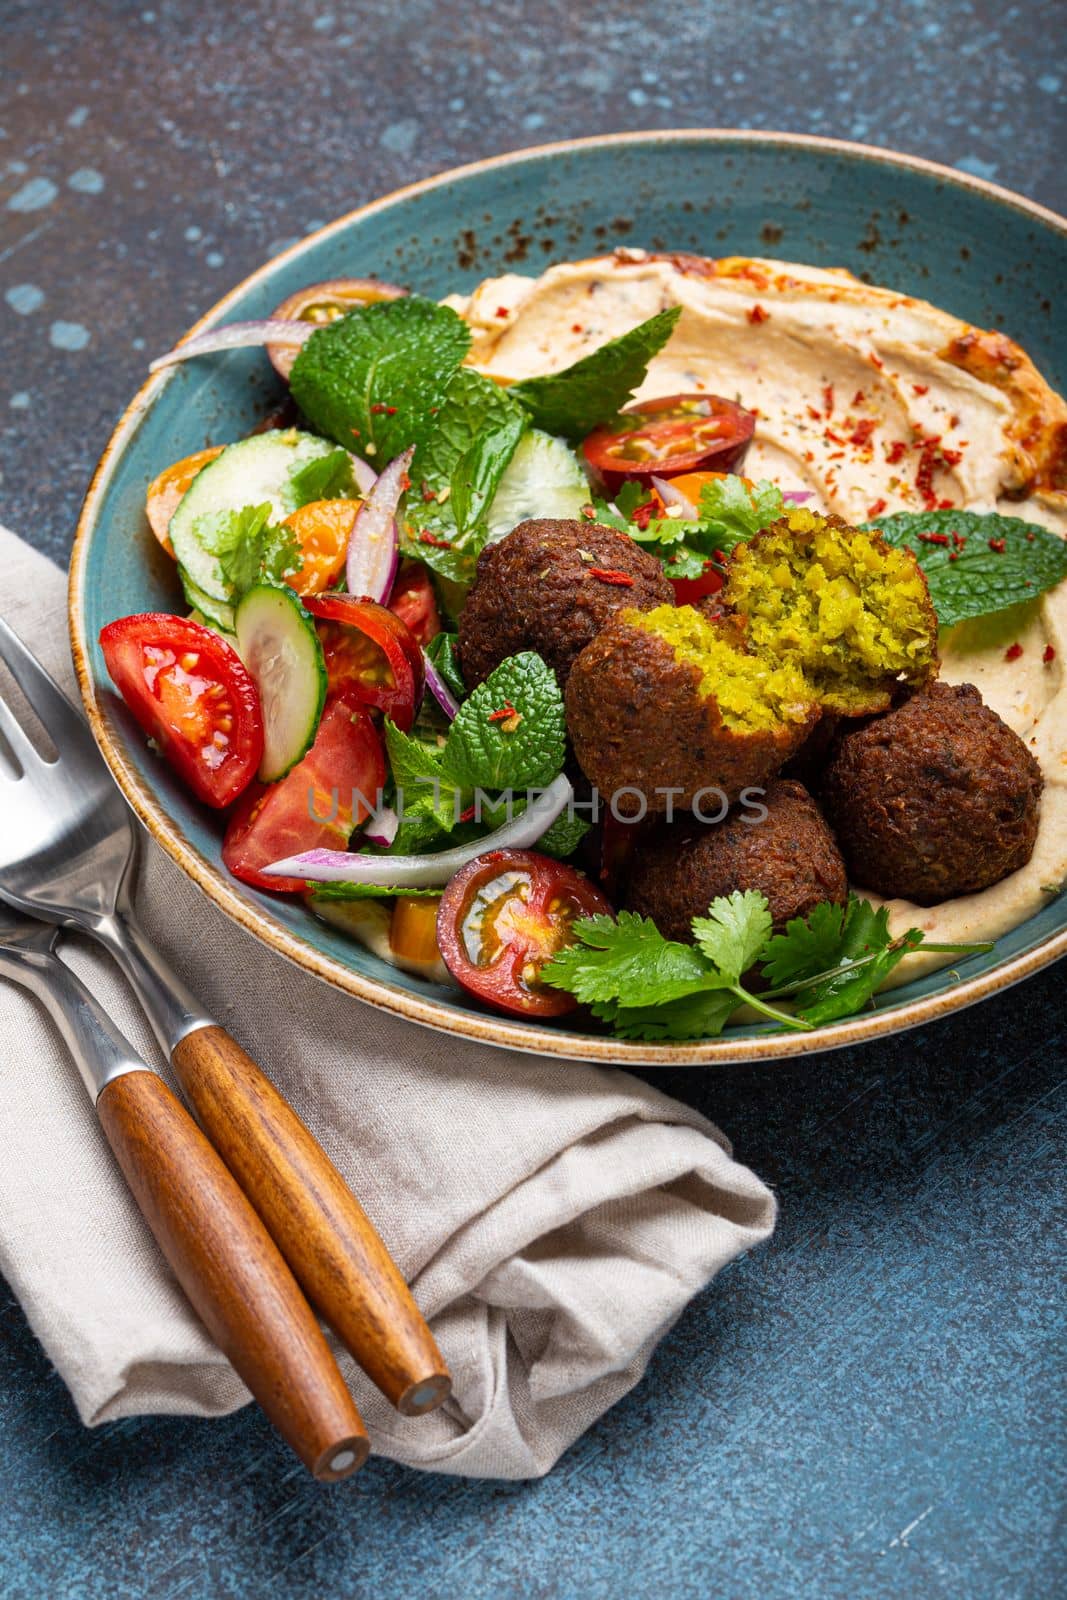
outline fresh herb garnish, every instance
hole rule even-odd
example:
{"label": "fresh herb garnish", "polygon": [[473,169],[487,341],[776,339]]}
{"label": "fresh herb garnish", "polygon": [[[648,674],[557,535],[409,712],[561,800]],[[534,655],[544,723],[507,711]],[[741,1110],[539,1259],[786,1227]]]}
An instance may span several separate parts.
{"label": "fresh herb garnish", "polygon": [[336,882],[317,884],[310,898],[313,909],[316,902],[341,903],[376,898],[412,897],[421,898],[436,898],[440,896],[441,888],[405,887],[360,883]]}
{"label": "fresh herb garnish", "polygon": [[[748,1005],[788,1030],[816,1027],[859,1011],[904,956],[918,949],[967,955],[991,949],[991,944],[926,944],[921,930],[911,929],[895,940],[889,932],[888,913],[853,895],[846,908],[822,903],[807,918],[790,921],[783,933],[773,934],[767,898],[757,891],[738,891],[713,901],[706,916],[693,919],[695,946],[665,939],[650,920],[630,912],[577,920],[572,929],[576,942],[557,952],[541,973],[542,981],[570,992],[625,1039],[681,1039],[717,1036],[740,1005]],[[793,1010],[787,1012],[773,1002],[789,997]],[[759,972],[761,986],[744,982],[752,971]]]}
{"label": "fresh herb garnish", "polygon": [[547,376],[525,379],[511,386],[507,393],[526,408],[535,427],[576,442],[621,411],[644,379],[650,360],[667,342],[681,313],[680,306],[663,310],[620,337],[605,344],[563,371]]}
{"label": "fresh herb garnish", "polygon": [[451,726],[442,757],[443,771],[458,784],[491,790],[536,788],[549,785],[562,769],[566,740],[563,699],[554,673],[535,652],[523,652],[504,661],[464,702]]}
{"label": "fresh herb garnish", "polygon": [[462,701],[467,695],[468,691],[462,675],[457,652],[458,635],[443,631],[435,636],[426,647],[426,654],[441,678],[458,700]]}
{"label": "fresh herb garnish", "polygon": [[290,473],[290,487],[295,500],[295,509],[315,501],[355,496],[356,490],[352,470],[351,458],[348,451],[339,448],[325,455],[314,457]]}
{"label": "fresh herb garnish", "polygon": [[620,488],[613,507],[602,502],[592,502],[596,520],[621,529],[662,561],[670,578],[689,579],[701,576],[709,561],[729,553],[737,544],[746,541],[782,516],[784,508],[780,490],[767,480],[761,480],[750,488],[741,477],[730,475],[707,483],[701,491],[697,519],[655,515],[656,502],[650,490],[631,481]]}
{"label": "fresh herb garnish", "polygon": [[300,350],[289,377],[293,398],[316,430],[381,468],[407,447],[428,438],[453,378],[469,348],[470,332],[458,314],[430,299],[413,295],[360,307],[315,330]]}
{"label": "fresh herb garnish", "polygon": [[925,513],[895,513],[865,525],[881,531],[890,544],[911,550],[925,572],[932,603],[943,628],[1030,600],[1067,578],[1067,542],[1039,525],[996,513],[944,510]]}
{"label": "fresh herb garnish", "polygon": [[262,581],[281,582],[301,565],[300,544],[288,527],[271,525],[272,508],[269,502],[232,511],[209,513],[198,518],[194,525],[195,537],[205,551],[217,559],[222,581],[227,586],[229,600],[235,604],[249,588]]}

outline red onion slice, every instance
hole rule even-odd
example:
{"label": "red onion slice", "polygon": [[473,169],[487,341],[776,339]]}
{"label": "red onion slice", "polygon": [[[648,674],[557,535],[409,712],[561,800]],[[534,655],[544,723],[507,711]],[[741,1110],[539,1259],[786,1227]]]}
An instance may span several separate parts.
{"label": "red onion slice", "polygon": [[813,497],[814,491],[787,490],[782,492],[782,499],[784,504],[791,505],[803,505]]}
{"label": "red onion slice", "polygon": [[569,780],[561,773],[520,815],[483,838],[435,854],[382,856],[315,849],[286,858],[261,869],[266,876],[293,877],[314,882],[345,882],[401,888],[444,886],[464,864],[488,851],[513,848],[531,848],[572,799],[574,790]]}
{"label": "red onion slice", "polygon": [[352,475],[361,496],[368,497],[378,479],[378,475],[370,465],[363,459],[349,452],[352,469]]}
{"label": "red onion slice", "polygon": [[427,651],[422,649],[425,671],[425,685],[433,695],[439,706],[451,722],[459,712],[459,703],[435,667]]}
{"label": "red onion slice", "polygon": [[316,329],[316,325],[305,321],[267,320],[241,322],[206,331],[188,339],[150,364],[149,371],[154,372],[199,356],[221,351],[272,344],[300,347]]}
{"label": "red onion slice", "polygon": [[364,837],[370,842],[386,849],[395,839],[400,823],[398,813],[391,807],[381,807],[369,821],[364,831]]}
{"label": "red onion slice", "polygon": [[346,584],[349,593],[386,604],[395,578],[399,560],[399,533],[396,518],[397,507],[407,485],[407,475],[414,453],[414,447],[410,447],[389,463],[375,482],[357,514],[350,534],[346,562]]}
{"label": "red onion slice", "polygon": [[650,481],[666,507],[677,506],[679,509],[677,514],[682,518],[689,520],[696,520],[700,514],[689,498],[674,488],[670,480],[653,475]]}

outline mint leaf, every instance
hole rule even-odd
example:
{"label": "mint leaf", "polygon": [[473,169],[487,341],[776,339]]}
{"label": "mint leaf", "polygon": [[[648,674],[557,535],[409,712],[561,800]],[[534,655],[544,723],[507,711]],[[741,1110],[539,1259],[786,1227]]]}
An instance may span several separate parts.
{"label": "mint leaf", "polygon": [[289,528],[270,526],[272,510],[270,502],[237,510],[208,513],[196,519],[193,532],[203,549],[216,558],[231,601],[235,604],[248,589],[265,580],[281,582],[300,566],[301,555],[299,543]]}
{"label": "mint leaf", "polygon": [[309,898],[313,910],[318,902],[350,902],[371,898],[414,897],[437,898],[441,892],[439,888],[425,888],[388,886],[342,882],[319,884]]}
{"label": "mint leaf", "polygon": [[723,479],[710,481],[702,489],[698,508],[701,526],[706,536],[714,541],[715,547],[727,554],[737,543],[746,542],[783,515],[784,505],[781,491],[768,480],[759,480],[751,491],[740,476],[729,475]]}
{"label": "mint leaf", "polygon": [[468,367],[460,367],[451,379],[443,402],[434,419],[432,429],[419,444],[412,466],[411,475],[415,490],[409,510],[416,522],[429,502],[419,502],[421,491],[437,493],[451,486],[453,473],[458,463],[483,434],[496,432],[517,418],[525,427],[525,414],[506,389]]}
{"label": "mint leaf", "polygon": [[467,788],[522,789],[547,786],[558,774],[564,761],[566,738],[563,699],[554,673],[535,652],[524,652],[506,659],[464,702],[451,727],[443,755],[443,770],[457,784]]}
{"label": "mint leaf", "polygon": [[407,447],[429,437],[453,377],[469,348],[470,332],[456,312],[417,295],[362,306],[317,329],[300,349],[290,375],[290,389],[297,404],[316,430],[381,467]]}
{"label": "mint leaf", "polygon": [[571,856],[591,828],[592,822],[564,809],[537,842],[535,848],[541,853],[563,860]]}
{"label": "mint leaf", "polygon": [[644,379],[650,359],[666,345],[682,311],[677,306],[661,312],[557,374],[523,380],[511,386],[507,393],[527,408],[535,427],[576,442],[624,408]]}
{"label": "mint leaf", "polygon": [[924,571],[939,625],[947,627],[1030,600],[1067,578],[1067,542],[1041,526],[996,513],[943,510],[926,513],[895,513],[864,525],[869,529],[881,531],[889,544],[912,551]]}
{"label": "mint leaf", "polygon": [[460,669],[457,652],[457,634],[442,631],[434,637],[426,647],[426,654],[445,684],[460,701],[466,698],[468,692]]}
{"label": "mint leaf", "polygon": [[513,456],[527,424],[517,407],[514,414],[509,416],[494,431],[482,433],[455,464],[451,475],[449,506],[460,538],[472,533],[480,536],[479,549],[484,544],[488,534],[486,516],[502,476]]}
{"label": "mint leaf", "polygon": [[295,500],[294,510],[314,501],[355,496],[356,491],[350,455],[346,450],[338,449],[323,456],[314,457],[290,473],[290,487]]}
{"label": "mint leaf", "polygon": [[[433,831],[448,833],[455,827],[465,806],[460,788],[445,771],[442,750],[402,732],[388,717],[385,722],[385,738],[391,776],[397,792],[397,809],[401,817],[400,829],[409,841],[413,827],[420,840],[426,831],[423,824],[427,821],[434,823]],[[411,847],[409,842],[401,852],[395,839],[389,849],[394,853],[406,853]]]}
{"label": "mint leaf", "polygon": [[695,988],[722,987],[699,952],[690,945],[664,939],[651,919],[623,910],[614,918],[603,914],[575,921],[571,930],[576,942],[561,949],[541,970],[541,980],[571,993],[582,1003],[625,1002],[627,1007],[659,1006],[691,994]]}
{"label": "mint leaf", "polygon": [[719,897],[712,901],[707,918],[694,918],[692,924],[697,946],[729,983],[736,984],[759,957],[771,932],[772,922],[766,897],[761,892],[749,890],[744,892],[736,891],[728,897]]}

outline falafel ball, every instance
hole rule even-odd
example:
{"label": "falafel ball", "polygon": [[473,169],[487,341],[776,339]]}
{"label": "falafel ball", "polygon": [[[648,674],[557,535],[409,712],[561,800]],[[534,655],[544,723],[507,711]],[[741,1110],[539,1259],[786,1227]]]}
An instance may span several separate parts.
{"label": "falafel ball", "polygon": [[928,905],[986,889],[1028,863],[1035,846],[1043,781],[1039,764],[1018,735],[983,701],[975,686],[934,683],[884,715],[840,731],[824,774],[821,797],[854,881],[883,896]]}
{"label": "falafel ball", "polygon": [[731,552],[721,597],[743,621],[751,650],[792,662],[805,674],[813,695],[825,709],[849,716],[868,715],[888,708],[901,683],[917,687],[935,678],[938,670],[938,627],[925,576],[912,551],[890,546],[879,532],[852,528],[837,515],[822,515],[799,506]]}
{"label": "falafel ball", "polygon": [[504,539],[485,548],[478,559],[477,574],[458,624],[458,651],[465,682],[473,690],[506,658],[527,649],[535,651],[554,669],[562,688],[576,657],[618,609],[631,606],[643,609],[674,601],[674,591],[660,561],[618,530],[581,520],[536,519],[522,522]]}
{"label": "falafel ball", "polygon": [[739,891],[758,890],[767,897],[770,913],[778,931],[794,918],[805,917],[823,900],[844,905],[848,894],[845,865],[830,829],[808,791],[796,780],[771,780],[759,802],[767,814],[761,818],[751,807],[734,807],[721,823],[703,823],[692,817],[661,823],[655,833],[643,839],[635,852],[625,895],[625,907],[650,918],[666,938],[692,943],[692,918],[706,915],[712,899]]}
{"label": "falafel ball", "polygon": [[738,646],[736,623],[710,621],[690,606],[663,605],[644,613],[631,609],[620,611],[575,660],[565,692],[567,726],[578,763],[606,802],[614,802],[618,816],[635,816],[691,806],[704,791],[721,790],[732,804],[744,789],[771,778],[804,740],[821,715],[796,667],[765,661]]}

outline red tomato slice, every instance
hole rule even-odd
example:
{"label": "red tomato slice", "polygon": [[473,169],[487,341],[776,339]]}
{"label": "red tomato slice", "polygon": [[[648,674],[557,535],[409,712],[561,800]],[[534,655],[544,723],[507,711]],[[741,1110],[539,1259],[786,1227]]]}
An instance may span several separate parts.
{"label": "red tomato slice", "polygon": [[373,601],[344,594],[327,594],[305,598],[306,609],[318,620],[318,629],[324,652],[330,691],[343,693],[386,714],[405,732],[411,728],[424,690],[424,665],[419,644],[406,624],[391,611]]}
{"label": "red tomato slice", "polygon": [[755,428],[754,414],[732,401],[718,396],[694,393],[672,395],[644,401],[623,412],[615,422],[592,432],[581,446],[588,462],[599,472],[612,493],[627,479],[646,481],[653,476],[670,478],[700,470],[736,471],[746,455]]}
{"label": "red tomato slice", "polygon": [[443,630],[431,578],[425,565],[415,560],[403,560],[400,565],[388,604],[390,610],[406,624],[420,646],[424,647]]}
{"label": "red tomato slice", "polygon": [[122,618],[101,629],[100,642],[109,673],[141,728],[158,744],[167,759],[200,800],[213,807],[225,807],[245,789],[257,770],[263,751],[262,713],[256,685],[234,649],[212,630],[193,621],[162,613],[145,613]]}
{"label": "red tomato slice", "polygon": [[[707,562],[702,576],[690,579],[671,579],[675,594],[675,600],[677,605],[693,605],[699,600],[718,592],[723,587],[723,576],[715,567],[714,562]],[[665,570],[669,573],[669,565]]]}
{"label": "red tomato slice", "polygon": [[454,875],[444,891],[437,917],[437,938],[442,956],[453,978],[470,993],[499,1010],[521,1016],[556,1017],[573,1010],[578,1004],[571,995],[539,983],[540,968],[559,949],[572,942],[569,929],[575,918],[611,912],[611,906],[599,889],[571,866],[528,850],[497,850],[475,858]]}
{"label": "red tomato slice", "polygon": [[346,849],[351,832],[370,814],[386,781],[387,771],[380,738],[365,708],[339,696],[327,702],[312,748],[285,777],[275,784],[254,783],[230,818],[223,843],[222,860],[232,874],[245,882],[267,890],[300,893],[306,890],[305,880],[268,877],[260,869],[285,857],[314,848]]}

